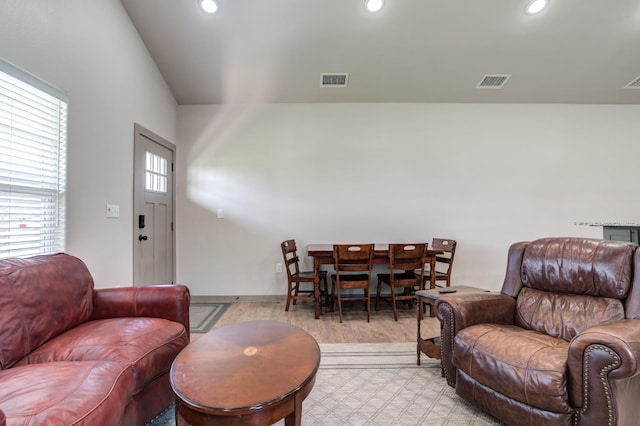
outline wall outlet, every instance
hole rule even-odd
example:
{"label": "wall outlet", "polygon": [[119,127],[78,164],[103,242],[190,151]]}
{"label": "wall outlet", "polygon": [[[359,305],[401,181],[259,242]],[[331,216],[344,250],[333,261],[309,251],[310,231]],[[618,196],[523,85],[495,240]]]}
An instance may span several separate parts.
{"label": "wall outlet", "polygon": [[275,268],[276,273],[282,273],[283,271],[283,264],[281,263],[276,263]]}

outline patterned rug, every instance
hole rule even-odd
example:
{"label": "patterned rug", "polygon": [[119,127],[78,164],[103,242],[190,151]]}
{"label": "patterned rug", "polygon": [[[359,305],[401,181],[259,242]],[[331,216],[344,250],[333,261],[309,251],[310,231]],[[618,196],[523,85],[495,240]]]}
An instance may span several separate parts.
{"label": "patterned rug", "polygon": [[190,333],[205,333],[211,329],[211,328],[224,313],[230,305],[229,303],[195,303],[191,302],[189,313],[190,329]]}
{"label": "patterned rug", "polygon": [[[416,366],[416,347],[414,343],[383,343],[379,344],[320,344],[322,357],[314,388],[303,404],[302,424],[306,426],[373,425],[377,426],[442,425],[501,425],[496,419],[485,414],[456,395],[454,389],[448,386],[441,376],[440,363],[423,355],[420,366]],[[173,407],[152,423],[153,426],[175,426],[174,411]],[[284,420],[275,424],[284,426]]]}

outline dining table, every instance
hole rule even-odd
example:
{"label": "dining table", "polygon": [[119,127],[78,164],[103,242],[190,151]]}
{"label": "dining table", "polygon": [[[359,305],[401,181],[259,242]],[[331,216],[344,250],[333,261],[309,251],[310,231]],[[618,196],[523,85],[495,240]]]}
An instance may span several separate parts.
{"label": "dining table", "polygon": [[[333,248],[333,244],[320,243],[316,244],[307,244],[307,256],[313,257],[314,282],[314,313],[315,319],[319,319],[322,312],[322,303],[320,289],[320,281],[319,272],[321,265],[334,265]],[[375,243],[374,248],[373,264],[389,264],[389,243]],[[435,269],[436,255],[444,253],[442,249],[433,249],[428,246],[427,251],[426,259],[431,271]],[[430,279],[430,288],[435,288],[435,274],[431,274]]]}

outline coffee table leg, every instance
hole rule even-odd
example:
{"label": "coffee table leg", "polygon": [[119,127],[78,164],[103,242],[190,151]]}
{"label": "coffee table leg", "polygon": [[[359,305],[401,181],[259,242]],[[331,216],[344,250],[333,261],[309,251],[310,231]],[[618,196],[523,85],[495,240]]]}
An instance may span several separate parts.
{"label": "coffee table leg", "polygon": [[297,394],[294,398],[294,409],[292,413],[285,417],[285,426],[301,426],[302,404],[302,398]]}
{"label": "coffee table leg", "polygon": [[175,420],[176,426],[189,426],[189,423],[182,417],[181,412],[182,407],[180,403],[181,402],[176,400],[178,399],[176,396],[175,416]]}

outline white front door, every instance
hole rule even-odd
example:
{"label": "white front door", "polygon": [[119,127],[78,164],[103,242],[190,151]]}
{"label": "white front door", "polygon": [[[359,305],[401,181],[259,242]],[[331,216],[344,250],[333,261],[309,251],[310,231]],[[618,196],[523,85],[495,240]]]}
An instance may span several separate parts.
{"label": "white front door", "polygon": [[134,285],[139,286],[157,284],[167,284],[174,283],[174,235],[173,228],[174,218],[173,169],[175,146],[135,123],[134,150],[134,233],[133,237],[134,251]]}

